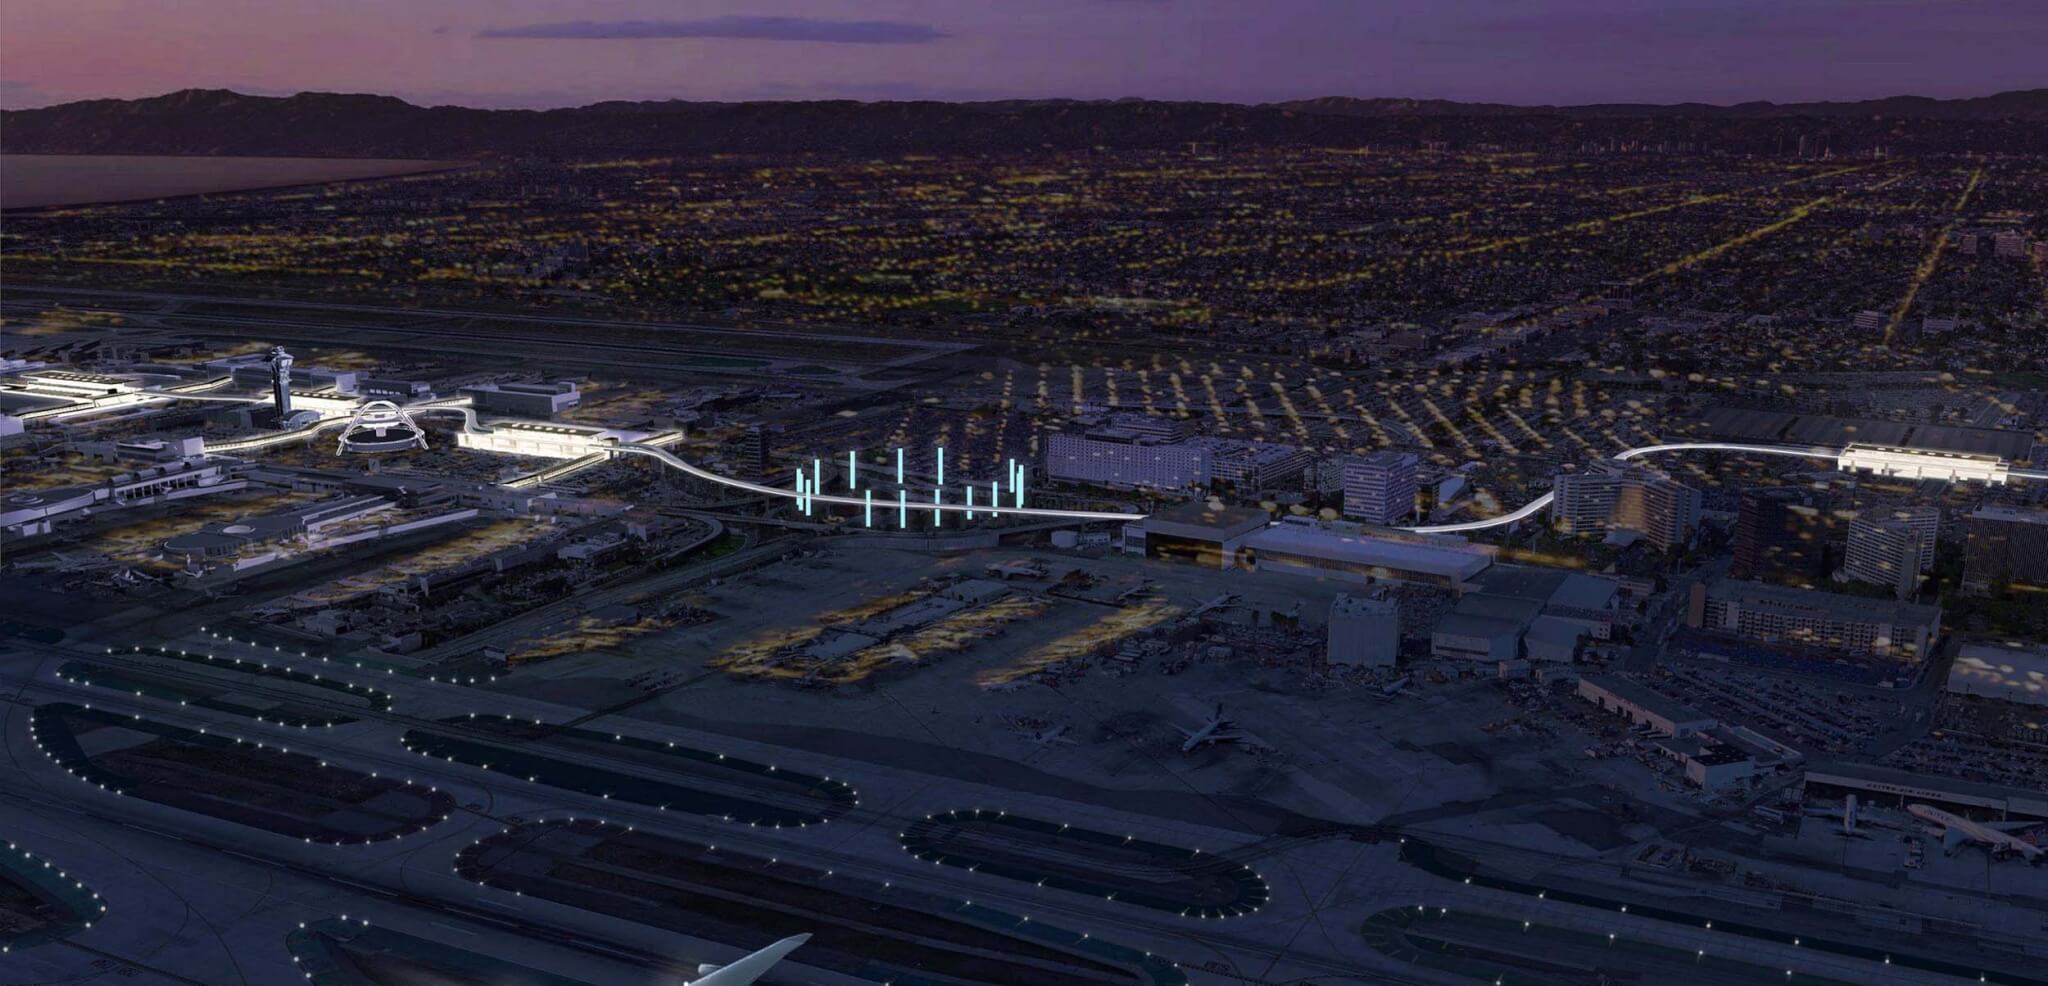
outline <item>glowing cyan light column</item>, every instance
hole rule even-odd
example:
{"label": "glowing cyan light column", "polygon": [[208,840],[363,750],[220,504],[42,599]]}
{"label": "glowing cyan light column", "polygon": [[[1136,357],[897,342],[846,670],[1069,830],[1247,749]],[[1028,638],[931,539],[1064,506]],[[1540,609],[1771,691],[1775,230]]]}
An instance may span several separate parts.
{"label": "glowing cyan light column", "polygon": [[[999,507],[1002,501],[999,482],[991,480],[990,501],[992,507]],[[992,510],[991,516],[1000,516],[999,512]]]}
{"label": "glowing cyan light column", "polygon": [[857,489],[857,453],[853,450],[848,451],[848,472],[847,481],[849,490]]}
{"label": "glowing cyan light column", "polygon": [[797,505],[808,517],[809,513],[809,501],[807,493],[806,478],[800,468],[795,475],[795,482],[796,490],[799,495],[797,499]]}
{"label": "glowing cyan light column", "polygon": [[864,522],[866,527],[873,527],[873,501],[872,490],[864,490]]}
{"label": "glowing cyan light column", "polygon": [[1024,505],[1024,470],[1022,466],[1017,466],[1013,464],[1012,487],[1014,495],[1014,504],[1016,508],[1022,509]]}
{"label": "glowing cyan light column", "polygon": [[933,521],[935,528],[942,525],[942,512],[939,508],[942,498],[942,490],[935,488],[933,494],[933,502],[934,506],[933,515]]}
{"label": "glowing cyan light column", "polygon": [[904,454],[903,449],[899,448],[896,451],[896,481],[900,487],[904,482],[905,475]]}
{"label": "glowing cyan light column", "polygon": [[908,519],[907,504],[907,491],[899,488],[899,528],[907,528]]}
{"label": "glowing cyan light column", "polygon": [[969,520],[974,519],[974,512],[972,509],[974,501],[974,489],[971,484],[963,486],[965,493],[965,505],[968,508],[965,513],[965,518]]}
{"label": "glowing cyan light column", "polygon": [[935,481],[937,486],[944,486],[944,477],[945,459],[943,447],[937,448],[936,469]]}

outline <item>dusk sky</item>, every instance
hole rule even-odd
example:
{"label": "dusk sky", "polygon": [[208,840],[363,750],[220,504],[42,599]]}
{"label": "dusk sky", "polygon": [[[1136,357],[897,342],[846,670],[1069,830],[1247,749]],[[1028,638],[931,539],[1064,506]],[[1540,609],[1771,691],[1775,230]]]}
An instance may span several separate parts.
{"label": "dusk sky", "polygon": [[138,97],[198,86],[277,95],[308,90],[388,93],[419,103],[546,107],[615,99],[1186,98],[1253,102],[1332,95],[1543,103],[1857,99],[1900,94],[1958,97],[2048,85],[2048,0],[758,0],[9,0],[0,16],[0,103],[17,108],[91,97]]}

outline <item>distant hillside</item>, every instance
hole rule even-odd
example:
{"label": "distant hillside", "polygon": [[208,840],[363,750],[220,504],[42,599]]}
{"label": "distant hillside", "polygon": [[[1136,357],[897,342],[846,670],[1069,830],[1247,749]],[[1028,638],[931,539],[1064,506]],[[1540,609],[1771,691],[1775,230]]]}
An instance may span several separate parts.
{"label": "distant hillside", "polygon": [[1662,104],[1597,104],[1573,106],[1519,106],[1489,103],[1463,103],[1440,100],[1325,98],[1270,104],[1277,107],[1303,112],[1360,117],[1421,116],[1493,116],[1548,115],[1582,118],[1698,117],[1723,119],[1816,118],[1970,121],[2007,121],[2048,123],[2048,89],[2033,89],[1972,98],[1942,100],[1913,95],[1852,102],[1814,102],[1781,104],[1764,101],[1722,106],[1702,103]]}
{"label": "distant hillside", "polygon": [[1159,148],[1205,143],[1229,146],[1399,146],[1438,141],[1456,147],[1569,148],[1593,145],[1681,145],[1737,153],[1783,153],[1804,136],[1843,155],[1879,145],[1901,154],[1967,151],[2048,152],[2048,88],[1959,101],[1901,97],[1857,103],[1540,107],[1419,100],[1330,98],[1268,105],[1152,101],[858,102],[612,102],[548,111],[421,107],[387,96],[317,93],[265,98],[221,90],[189,90],[138,100],[94,100],[0,113],[0,153],[38,153],[447,158],[513,155],[584,158],[619,154],[774,153],[1003,153],[1038,149]]}

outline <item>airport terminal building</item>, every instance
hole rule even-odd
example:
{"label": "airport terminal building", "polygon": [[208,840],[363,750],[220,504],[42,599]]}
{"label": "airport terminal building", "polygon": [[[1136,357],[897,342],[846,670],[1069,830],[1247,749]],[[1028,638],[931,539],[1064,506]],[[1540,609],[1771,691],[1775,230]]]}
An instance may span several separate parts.
{"label": "airport terminal building", "polygon": [[1861,802],[1902,809],[1909,804],[1927,804],[1971,819],[1992,821],[2048,819],[2048,792],[2021,789],[1960,779],[1922,774],[1874,765],[1837,763],[1810,765],[1803,778],[1806,798],[1838,801],[1853,793]]}

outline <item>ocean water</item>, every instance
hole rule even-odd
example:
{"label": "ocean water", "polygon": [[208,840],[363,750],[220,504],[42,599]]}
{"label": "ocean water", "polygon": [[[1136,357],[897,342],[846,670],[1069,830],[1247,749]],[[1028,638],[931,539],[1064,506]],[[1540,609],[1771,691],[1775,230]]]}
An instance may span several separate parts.
{"label": "ocean water", "polygon": [[420,173],[460,166],[461,162],[411,160],[176,156],[74,155],[0,155],[0,208],[11,209],[117,202],[197,194],[238,191]]}

